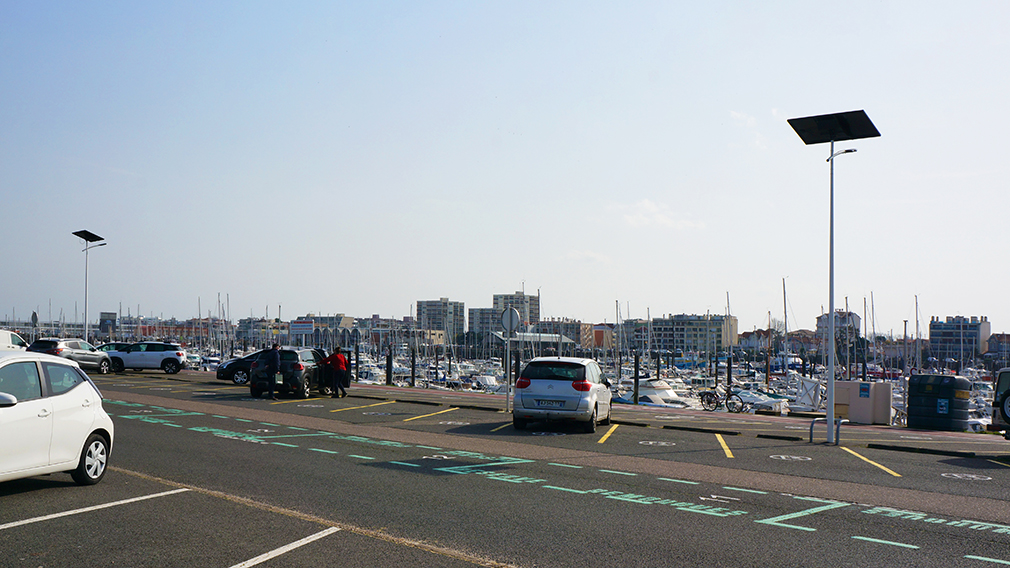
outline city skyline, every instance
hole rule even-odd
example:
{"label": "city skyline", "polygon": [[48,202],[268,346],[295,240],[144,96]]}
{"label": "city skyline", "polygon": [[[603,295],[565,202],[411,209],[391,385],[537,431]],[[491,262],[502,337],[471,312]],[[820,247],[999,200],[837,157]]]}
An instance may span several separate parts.
{"label": "city skyline", "polygon": [[541,315],[599,323],[631,318],[681,313],[733,313],[741,331],[765,328],[787,310],[790,329],[811,329],[828,304],[828,149],[803,144],[786,119],[864,109],[882,136],[839,145],[859,150],[835,163],[835,307],[861,314],[873,294],[876,333],[901,335],[903,320],[925,326],[931,316],[987,316],[995,334],[1010,329],[1010,306],[997,295],[1010,270],[999,261],[1010,197],[999,135],[1010,123],[1010,81],[994,57],[1010,43],[1001,26],[1010,16],[1006,2],[942,3],[856,2],[845,5],[640,2],[621,6],[600,2],[294,4],[220,2],[92,6],[60,1],[0,7],[0,98],[6,111],[0,142],[0,187],[5,197],[2,314],[84,314],[85,256],[74,231],[89,230],[108,244],[89,253],[89,320],[110,309],[181,319],[214,310],[218,294],[229,297],[232,317],[343,313],[403,318],[420,299],[449,298],[470,307],[490,307],[491,295],[521,290],[541,296]]}

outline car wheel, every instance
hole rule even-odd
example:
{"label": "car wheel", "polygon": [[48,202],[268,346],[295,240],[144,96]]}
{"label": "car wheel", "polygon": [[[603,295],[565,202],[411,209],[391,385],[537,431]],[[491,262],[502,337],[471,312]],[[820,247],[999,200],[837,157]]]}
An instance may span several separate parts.
{"label": "car wheel", "polygon": [[234,372],[231,379],[234,384],[239,385],[243,385],[248,383],[249,379],[249,375],[247,371],[240,369]]}
{"label": "car wheel", "polygon": [[104,359],[99,362],[98,369],[98,374],[109,374],[111,367],[111,363],[108,359]]}
{"label": "car wheel", "polygon": [[109,450],[108,444],[105,438],[98,434],[92,434],[87,440],[81,454],[78,466],[71,474],[75,482],[80,485],[92,485],[98,483],[105,474]]}
{"label": "car wheel", "polygon": [[302,380],[301,387],[298,392],[298,396],[303,399],[308,399],[311,395],[311,384],[309,376],[304,376]]}
{"label": "car wheel", "polygon": [[111,367],[112,371],[116,373],[121,373],[125,371],[125,368],[122,360],[117,358],[112,360]]}
{"label": "car wheel", "polygon": [[[1004,422],[1010,422],[1010,391],[1008,391],[1004,394],[1001,409]],[[1007,432],[1010,434],[1010,431]]]}
{"label": "car wheel", "polygon": [[523,430],[526,428],[527,422],[526,420],[515,416],[513,416],[513,425],[516,430]]}
{"label": "car wheel", "polygon": [[162,369],[168,374],[175,374],[179,372],[180,366],[178,362],[172,359],[164,361],[162,365]]}
{"label": "car wheel", "polygon": [[584,425],[584,431],[587,433],[595,433],[597,428],[598,408],[594,406],[593,412],[591,416],[589,421]]}

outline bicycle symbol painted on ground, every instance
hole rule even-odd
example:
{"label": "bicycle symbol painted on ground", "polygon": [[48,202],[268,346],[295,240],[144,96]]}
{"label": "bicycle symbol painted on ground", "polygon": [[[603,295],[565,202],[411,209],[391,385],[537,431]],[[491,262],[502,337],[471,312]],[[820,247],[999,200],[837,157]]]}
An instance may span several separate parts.
{"label": "bicycle symbol painted on ground", "polygon": [[644,445],[658,447],[662,447],[675,446],[676,444],[675,442],[663,441],[640,441],[639,444]]}
{"label": "bicycle symbol painted on ground", "polygon": [[812,458],[804,456],[777,455],[771,455],[770,458],[782,461],[808,461],[812,460]]}
{"label": "bicycle symbol painted on ground", "polygon": [[981,475],[961,473],[944,473],[940,475],[949,479],[953,479],[973,481],[987,481],[993,479],[990,477]]}

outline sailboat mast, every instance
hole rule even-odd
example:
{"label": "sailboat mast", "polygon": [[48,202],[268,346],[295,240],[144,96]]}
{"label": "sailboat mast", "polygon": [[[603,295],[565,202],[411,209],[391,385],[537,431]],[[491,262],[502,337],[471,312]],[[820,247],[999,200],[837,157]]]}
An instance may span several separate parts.
{"label": "sailboat mast", "polygon": [[788,379],[789,346],[788,333],[788,310],[787,303],[785,278],[782,279],[783,295],[784,327],[784,346],[783,369],[783,376]]}

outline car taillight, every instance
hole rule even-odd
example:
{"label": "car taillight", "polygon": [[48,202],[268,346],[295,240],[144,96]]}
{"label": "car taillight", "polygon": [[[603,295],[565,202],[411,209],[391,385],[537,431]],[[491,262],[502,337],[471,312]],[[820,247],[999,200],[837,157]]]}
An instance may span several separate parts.
{"label": "car taillight", "polygon": [[516,389],[523,389],[529,387],[531,383],[530,378],[520,377],[517,381],[515,385]]}
{"label": "car taillight", "polygon": [[301,371],[305,369],[304,365],[300,363],[296,363],[293,367],[294,370]]}
{"label": "car taillight", "polygon": [[577,391],[586,392],[590,391],[591,387],[591,383],[585,380],[577,380],[572,383],[572,387]]}
{"label": "car taillight", "polygon": [[176,352],[176,356],[179,357],[184,357],[185,355],[185,353],[183,352]]}
{"label": "car taillight", "polygon": [[59,355],[63,350],[62,348],[54,348],[46,351],[47,354],[55,355]]}

